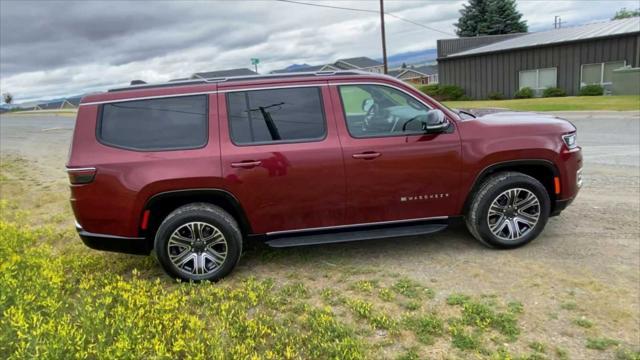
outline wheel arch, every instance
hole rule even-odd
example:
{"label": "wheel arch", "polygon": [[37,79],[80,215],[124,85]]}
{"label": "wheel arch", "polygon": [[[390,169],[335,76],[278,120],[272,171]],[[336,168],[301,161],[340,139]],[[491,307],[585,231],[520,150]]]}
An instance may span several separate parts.
{"label": "wheel arch", "polygon": [[150,197],[145,204],[140,215],[140,224],[142,223],[145,211],[149,211],[149,218],[146,230],[140,229],[141,235],[146,237],[148,241],[153,242],[153,238],[159,226],[169,213],[181,206],[192,203],[199,202],[209,203],[218,206],[230,214],[237,221],[243,235],[247,235],[252,233],[252,229],[245,212],[238,199],[231,193],[223,189],[211,188],[201,188],[197,189],[186,189],[161,192]]}
{"label": "wheel arch", "polygon": [[476,193],[483,182],[490,176],[496,173],[507,171],[519,172],[530,176],[541,182],[547,191],[550,199],[551,213],[554,209],[556,196],[554,178],[559,176],[559,172],[554,163],[548,160],[540,159],[528,159],[526,160],[513,160],[501,162],[489,165],[477,174],[465,199],[461,213],[466,214]]}

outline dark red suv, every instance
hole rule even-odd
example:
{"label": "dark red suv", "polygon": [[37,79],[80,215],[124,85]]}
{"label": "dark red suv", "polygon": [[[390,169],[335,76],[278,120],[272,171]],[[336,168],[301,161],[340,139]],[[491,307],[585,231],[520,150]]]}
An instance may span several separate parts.
{"label": "dark red suv", "polygon": [[275,247],[305,245],[426,234],[446,228],[448,218],[464,216],[471,235],[491,247],[512,248],[528,243],[541,233],[549,216],[558,215],[575,197],[581,184],[582,157],[573,124],[555,117],[528,113],[501,113],[480,117],[450,110],[407,84],[386,76],[357,72],[329,72],[198,80],[152,85],[132,86],[86,97],[80,105],[67,169],[71,184],[71,200],[80,237],[90,248],[140,254],[155,252],[163,268],[174,277],[193,280],[217,280],[230,272],[240,259],[244,240],[255,236]]}

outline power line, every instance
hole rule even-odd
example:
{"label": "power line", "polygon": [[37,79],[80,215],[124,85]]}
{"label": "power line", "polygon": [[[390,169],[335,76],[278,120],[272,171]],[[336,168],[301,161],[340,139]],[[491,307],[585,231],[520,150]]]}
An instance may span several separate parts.
{"label": "power line", "polygon": [[[375,10],[356,8],[336,6],[321,4],[310,3],[292,0],[275,0],[277,1],[296,4],[335,9],[355,11],[361,12],[374,13],[378,14],[379,12]],[[425,28],[429,30],[441,33],[447,35],[455,36],[454,34],[450,33],[434,28],[428,26],[414,21],[388,12],[384,12],[385,15],[388,15],[397,19],[403,21]]]}

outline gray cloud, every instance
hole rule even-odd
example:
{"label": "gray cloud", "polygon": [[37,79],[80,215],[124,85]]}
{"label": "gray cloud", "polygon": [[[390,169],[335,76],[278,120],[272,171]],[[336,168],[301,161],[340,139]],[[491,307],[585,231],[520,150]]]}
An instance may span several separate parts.
{"label": "gray cloud", "polygon": [[[375,14],[320,8],[266,0],[262,1],[239,0],[229,1],[0,1],[0,91],[12,91],[17,101],[74,94],[124,84],[135,78],[151,81],[163,81],[201,71],[250,66],[249,59],[256,56],[261,59],[261,71],[268,71],[295,63],[317,64],[351,56],[380,57],[379,16]],[[635,1],[525,1],[517,4],[533,30],[548,29],[553,21],[553,15],[561,15],[568,25],[575,25],[590,20],[610,17],[616,9],[623,7],[634,8]],[[463,0],[386,1],[386,11],[452,34]],[[387,17],[388,50],[392,54],[435,47],[436,40],[448,36]],[[351,0],[318,3],[374,10],[378,9],[377,1]]]}

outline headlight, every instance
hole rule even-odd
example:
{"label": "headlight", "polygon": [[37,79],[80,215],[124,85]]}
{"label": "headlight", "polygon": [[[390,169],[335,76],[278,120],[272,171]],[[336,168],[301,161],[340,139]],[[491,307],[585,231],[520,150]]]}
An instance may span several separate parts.
{"label": "headlight", "polygon": [[577,147],[577,133],[573,133],[565,135],[562,136],[564,143],[567,145],[568,149],[573,149]]}

